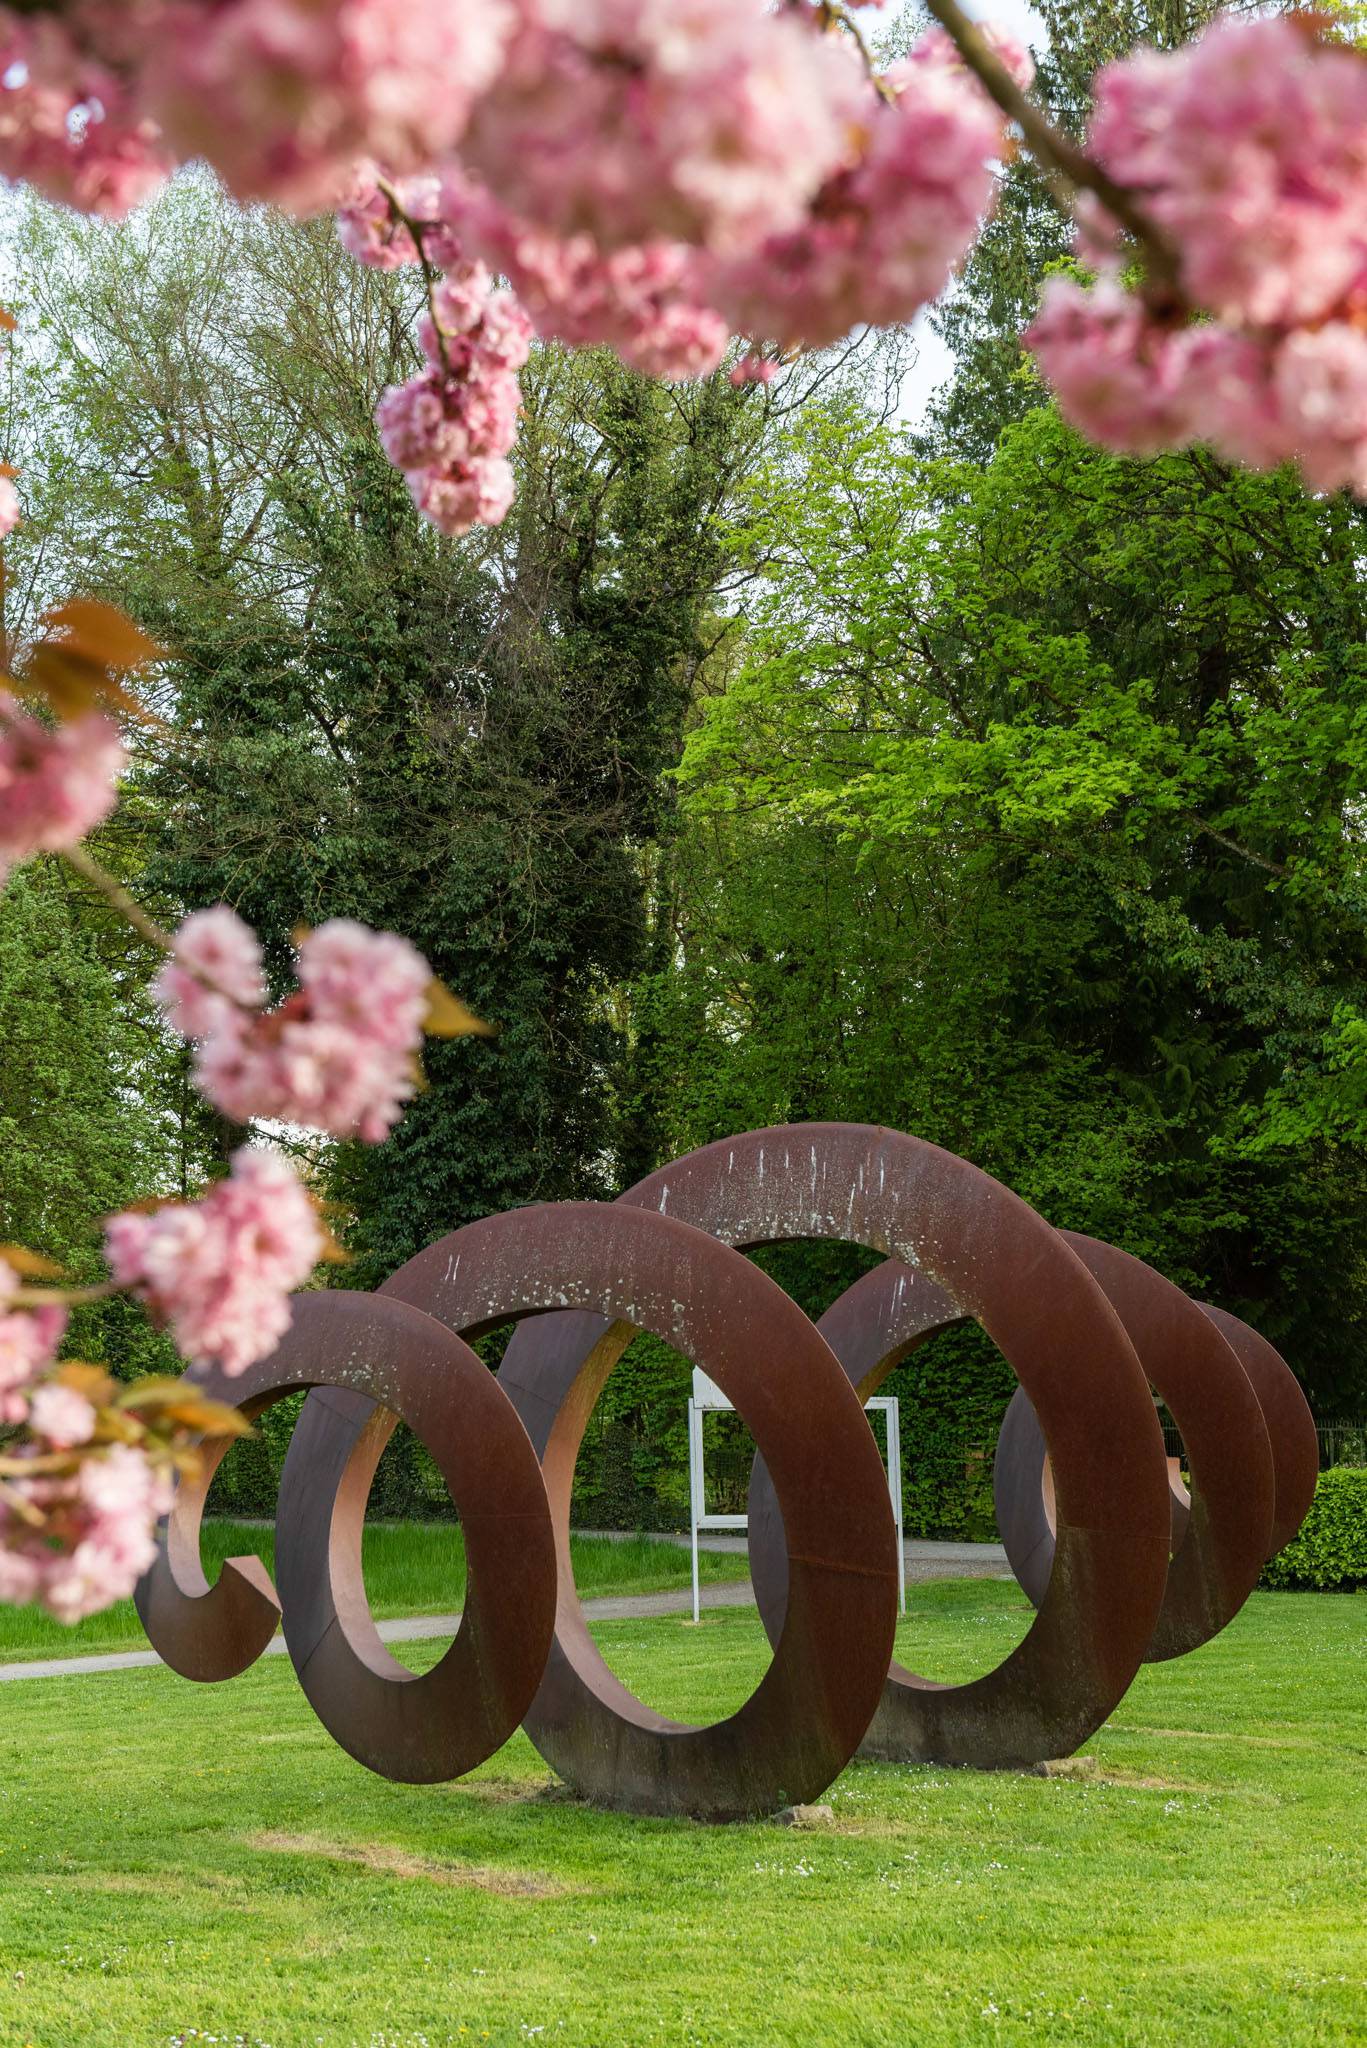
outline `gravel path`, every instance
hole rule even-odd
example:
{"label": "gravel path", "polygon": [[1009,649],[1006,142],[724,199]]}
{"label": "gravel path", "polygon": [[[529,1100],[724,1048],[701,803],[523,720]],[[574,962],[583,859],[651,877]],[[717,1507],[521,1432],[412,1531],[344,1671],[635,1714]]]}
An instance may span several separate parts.
{"label": "gravel path", "polygon": [[[158,1666],[162,1660],[152,1649],[0,1664],[0,1682],[92,1675]],[[584,1610],[591,1621],[691,1613],[691,1590],[685,1589],[648,1595],[603,1597],[583,1602]],[[381,1640],[389,1644],[453,1636],[461,1619],[459,1612],[380,1621],[377,1626]],[[748,1581],[736,1581],[702,1588],[701,1599],[704,1608],[737,1607],[753,1604],[753,1591]],[[277,1633],[264,1652],[267,1656],[288,1654],[283,1637]]]}
{"label": "gravel path", "polygon": [[[939,1578],[975,1576],[1011,1576],[1001,1545],[909,1542],[905,1545],[908,1586]],[[71,1677],[154,1667],[162,1660],[150,1649],[0,1664],[0,1682]],[[687,1588],[655,1594],[599,1597],[582,1603],[589,1621],[657,1617],[691,1612],[692,1592]],[[380,1621],[376,1628],[385,1643],[418,1641],[454,1635],[461,1617],[454,1613]],[[701,1603],[704,1608],[727,1608],[753,1605],[753,1589],[746,1579],[701,1588]],[[745,1550],[744,1536],[713,1535],[700,1540],[700,1549],[736,1552]],[[266,1655],[287,1655],[284,1639],[278,1633],[267,1647]],[[687,1536],[661,1539],[687,1545]]]}

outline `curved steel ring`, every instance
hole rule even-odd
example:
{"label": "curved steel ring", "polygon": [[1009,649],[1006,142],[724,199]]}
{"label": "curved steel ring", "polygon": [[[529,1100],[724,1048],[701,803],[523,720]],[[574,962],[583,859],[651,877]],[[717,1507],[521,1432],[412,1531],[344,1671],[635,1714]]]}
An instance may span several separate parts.
{"label": "curved steel ring", "polygon": [[[283,1613],[286,1643],[314,1710],[352,1755],[387,1776],[419,1782],[458,1775],[493,1752],[521,1718],[548,1762],[590,1798],[643,1811],[727,1819],[817,1797],[854,1752],[988,1767],[1028,1764],[1071,1752],[1111,1713],[1143,1660],[1174,1656],[1210,1638],[1246,1600],[1265,1559],[1295,1534],[1313,1494],[1319,1459],[1313,1421],[1295,1380],[1268,1342],[1224,1312],[1198,1306],[1142,1262],[1090,1239],[1057,1231],[982,1171],[922,1141],[878,1128],[832,1124],[781,1127],[719,1142],[661,1169],[612,1205],[568,1204],[518,1211],[461,1229],[403,1266],[376,1296],[302,1295],[281,1349],[242,1378],[205,1384],[253,1416],[296,1387],[309,1392],[281,1475],[276,1590],[257,1559],[231,1559],[211,1589],[199,1564],[199,1519],[218,1454],[179,1492],[160,1555],[137,1595],[149,1636],[176,1670],[205,1681],[234,1676],[262,1653]],[[610,1671],[592,1641],[574,1590],[568,1539],[573,1466],[590,1412],[614,1363],[643,1327],[707,1368],[749,1424],[759,1446],[751,1481],[750,1552],[758,1605],[775,1654],[766,1676],[738,1712],[708,1728],[689,1728],[648,1710]],[[945,1687],[892,1664],[896,1570],[892,1512],[862,1402],[918,1341],[965,1318],[979,1321],[1018,1373],[995,1472],[999,1519],[1014,1569],[1039,1611],[1026,1637],[993,1673]],[[429,1446],[463,1515],[470,1574],[466,1614],[454,1643],[432,1672],[416,1678],[387,1656],[365,1604],[360,1541],[369,1483],[398,1416]],[[886,1255],[814,1325],[739,1249],[804,1237],[844,1239]],[[1183,1431],[1194,1492],[1170,1487],[1151,1385]],[[461,1339],[510,1321],[517,1324],[496,1381]]]}
{"label": "curved steel ring", "polygon": [[[887,1637],[869,1740],[880,1753],[986,1766],[1027,1764],[1071,1752],[1106,1719],[1133,1679],[1157,1622],[1168,1571],[1168,1501],[1161,1435],[1141,1367],[1115,1313],[1078,1258],[1030,1207],[975,1167],[919,1140],[871,1126],[780,1127],[709,1146],[650,1177],[613,1206],[698,1224],[724,1244],[751,1246],[794,1237],[839,1238],[873,1247],[916,1268],[907,1288],[931,1319],[975,1315],[1007,1354],[1042,1416],[1058,1474],[1059,1560],[1044,1603],[1027,1637],[996,1671],[965,1686],[945,1687],[900,1671],[885,1689],[892,1645]],[[567,1512],[572,1456],[605,1369],[593,1363],[618,1341],[601,1309],[526,1323],[508,1345],[499,1378],[542,1451],[558,1524]],[[562,1557],[561,1606],[548,1680],[527,1721],[532,1740],[570,1782],[616,1796],[601,1750],[620,1758],[633,1707],[586,1635]],[[420,1255],[385,1284],[454,1327],[470,1325],[463,1258],[456,1274],[449,1238]],[[814,1428],[806,1354],[795,1335],[765,1394],[774,1410]],[[789,1565],[783,1625],[772,1632],[783,1650],[792,1621],[792,1576],[806,1549],[790,1485],[782,1492],[781,1519]],[[838,1470],[845,1514],[863,1509],[862,1484],[887,1497],[878,1465],[862,1458],[866,1482],[856,1482],[853,1461]],[[306,1412],[308,1455],[338,1420]],[[634,1803],[659,1798],[632,1776],[625,1795]],[[1085,1381],[1075,1376],[1074,1353],[1090,1361]],[[573,1305],[592,1308],[580,1289]]]}
{"label": "curved steel ring", "polygon": [[[1267,1560],[1293,1539],[1314,1497],[1319,1447],[1309,1406],[1289,1367],[1266,1339],[1226,1311],[1192,1302],[1142,1263],[1096,1241],[1069,1237],[1106,1285],[1128,1291],[1130,1327],[1150,1379],[1181,1433],[1194,1487],[1189,1496],[1175,1459],[1168,1459],[1173,1505],[1173,1558],[1162,1620],[1146,1657],[1152,1662],[1179,1655],[1209,1640],[1237,1614]],[[1046,1448],[1027,1398],[1018,1393],[1007,1408],[998,1443],[994,1480],[998,1524],[1013,1572],[1032,1602],[1037,1602],[1053,1563],[1052,1477]],[[1255,1427],[1244,1387],[1252,1397],[1260,1426]]]}
{"label": "curved steel ring", "polygon": [[[230,1560],[211,1588],[198,1557],[200,1520],[209,1482],[226,1446],[215,1446],[196,1481],[179,1486],[157,1560],[136,1591],[138,1610],[149,1638],[164,1660],[188,1678],[211,1681],[238,1675],[262,1654],[283,1614],[287,1647],[309,1702],[337,1741],[366,1766],[400,1782],[434,1782],[462,1775],[494,1753],[521,1723],[541,1679],[554,1625],[556,1564],[540,1462],[517,1415],[475,1353],[444,1326],[400,1301],[338,1291],[297,1296],[291,1328],[276,1353],[233,1381],[215,1373],[201,1382],[210,1397],[237,1403],[253,1417],[297,1388],[323,1389],[309,1398],[354,1412],[358,1388],[408,1423],[429,1449],[461,1513],[467,1553],[467,1597],[460,1630],[439,1663],[421,1676],[409,1672],[385,1651],[368,1611],[361,1568],[360,1535],[368,1485],[347,1485],[320,1464],[282,1484],[276,1545],[279,1599],[259,1558]],[[335,1563],[336,1605],[320,1613],[308,1545],[318,1539]]]}
{"label": "curved steel ring", "polygon": [[[1255,1586],[1267,1555],[1273,1516],[1273,1453],[1261,1405],[1237,1356],[1213,1322],[1181,1290],[1133,1256],[1077,1233],[1060,1232],[1115,1308],[1148,1379],[1183,1430],[1196,1490],[1174,1494],[1170,1510],[1172,1557],[1162,1606],[1144,1660],[1155,1661],[1186,1653],[1214,1636],[1233,1618]],[[1046,1599],[1055,1560],[1055,1501],[1051,1466],[1030,1395],[1022,1386],[1007,1407],[994,1467],[997,1519],[1012,1570],[1034,1605]],[[866,1398],[928,1328],[900,1269],[884,1265],[854,1284],[818,1324]],[[781,1623],[781,1581],[762,1476],[757,1468],[751,1501],[752,1549],[763,1547],[767,1558],[756,1579],[767,1628]],[[961,1311],[947,1302],[933,1327],[961,1319]],[[890,1753],[893,1737],[890,1725],[879,1732]]]}
{"label": "curved steel ring", "polygon": [[[525,1338],[567,1320],[546,1310],[575,1308],[574,1328],[593,1332],[568,1371],[499,1376],[542,1458],[560,1565],[556,1637],[525,1726],[544,1756],[565,1779],[590,1798],[639,1811],[723,1820],[817,1797],[855,1752],[879,1697],[897,1623],[895,1531],[875,1443],[849,1384],[812,1324],[774,1282],[711,1236],[673,1218],[616,1205],[565,1204],[521,1210],[472,1224],[426,1250],[392,1277],[385,1288],[466,1334],[529,1317],[510,1343],[527,1362]],[[569,1556],[569,1513],[574,1464],[586,1422],[609,1371],[639,1328],[652,1331],[708,1369],[767,1452],[789,1540],[790,1598],[773,1661],[757,1689],[735,1714],[706,1728],[681,1725],[644,1706],[613,1676],[596,1649],[577,1601]],[[326,1542],[328,1488],[339,1476],[362,1499],[392,1421],[367,1409],[344,1417],[312,1396],[304,1406],[282,1478],[281,1511],[295,1557],[314,1561],[306,1598],[317,1627],[324,1627],[354,1561]],[[305,1478],[317,1468],[329,1476],[305,1497]]]}

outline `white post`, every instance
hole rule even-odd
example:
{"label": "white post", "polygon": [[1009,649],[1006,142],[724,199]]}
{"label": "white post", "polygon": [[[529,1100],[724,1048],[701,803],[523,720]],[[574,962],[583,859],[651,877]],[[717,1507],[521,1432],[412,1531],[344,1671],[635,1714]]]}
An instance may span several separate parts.
{"label": "white post", "polygon": [[878,1410],[883,1413],[886,1433],[886,1470],[896,1535],[899,1604],[900,1612],[906,1613],[906,1600],[904,1526],[901,1478],[900,1434],[900,1406],[896,1397],[876,1397],[865,1403],[866,1410]]}
{"label": "white post", "polygon": [[693,1623],[700,1624],[699,1551],[699,1527],[702,1509],[700,1498],[702,1479],[701,1415],[695,1401],[690,1397],[688,1404],[689,1472],[692,1572]]}
{"label": "white post", "polygon": [[900,1434],[900,1408],[897,1398],[890,1398],[888,1417],[888,1473],[896,1528],[898,1569],[899,1607],[902,1614],[906,1614],[906,1574],[903,1496],[901,1473]]}

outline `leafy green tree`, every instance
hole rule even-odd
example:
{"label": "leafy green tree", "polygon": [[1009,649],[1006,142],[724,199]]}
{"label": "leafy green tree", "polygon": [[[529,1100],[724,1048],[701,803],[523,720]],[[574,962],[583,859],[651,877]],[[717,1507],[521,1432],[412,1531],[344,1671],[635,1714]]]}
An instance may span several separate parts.
{"label": "leafy green tree", "polygon": [[851,405],[808,414],[788,456],[761,471],[735,541],[754,574],[743,657],[691,737],[686,766],[700,865],[682,942],[676,1091],[697,1131],[762,1115],[856,1115],[916,1129],[996,1171],[1058,1222],[1112,1238],[1257,1322],[1283,1345],[1323,1406],[1350,1408],[1365,1388],[1362,1132],[1296,1139],[1285,1110],[1289,1082],[1325,1067],[1324,1042],[1366,994],[1359,805],[1364,779],[1363,524],[1350,506],[1306,500],[1289,479],[1229,475],[1200,453],[1137,465],[1086,448],[1041,404],[1007,432],[989,466],[925,460]]}
{"label": "leafy green tree", "polygon": [[329,228],[232,213],[203,181],[188,180],[117,238],[35,207],[26,226],[37,282],[27,304],[45,334],[29,400],[62,448],[36,476],[33,524],[68,574],[118,599],[174,651],[165,683],[176,721],[139,769],[144,836],[126,855],[168,916],[224,897],[258,927],[282,981],[293,928],[343,913],[406,932],[499,1035],[434,1050],[426,1088],[384,1154],[330,1150],[321,1171],[348,1212],[359,1285],[378,1279],[426,1241],[472,1216],[528,1199],[610,1192],[624,1155],[634,1168],[651,1136],[624,1094],[615,990],[643,965],[654,845],[671,830],[672,784],[695,672],[707,653],[715,588],[725,565],[714,517],[765,432],[772,400],[719,379],[678,391],[630,376],[610,357],[539,350],[525,378],[518,501],[504,529],[450,544],[421,522],[378,447],[371,420],[378,392],[414,367],[415,282],[358,269]]}
{"label": "leafy green tree", "polygon": [[[38,861],[12,875],[0,897],[0,1098],[0,1242],[20,1244],[55,1261],[78,1284],[101,1279],[100,1236],[104,1216],[151,1192],[166,1190],[173,1137],[144,1097],[154,1025],[144,1006],[130,1006],[119,977],[104,960],[89,913],[56,863]],[[169,1354],[128,1301],[118,1300],[76,1312],[68,1347],[124,1373],[165,1368]]]}

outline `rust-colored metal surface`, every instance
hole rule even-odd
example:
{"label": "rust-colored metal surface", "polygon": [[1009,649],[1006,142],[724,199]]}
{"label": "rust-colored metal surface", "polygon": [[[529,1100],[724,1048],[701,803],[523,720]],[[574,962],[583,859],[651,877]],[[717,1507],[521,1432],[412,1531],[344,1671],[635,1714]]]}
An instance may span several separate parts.
{"label": "rust-colored metal surface", "polygon": [[[1273,1525],[1274,1457],[1263,1410],[1243,1365],[1213,1319],[1170,1282],[1133,1256],[1079,1234],[1061,1233],[1102,1286],[1126,1327],[1151,1386],[1181,1431],[1192,1477],[1191,1498],[1170,1470],[1173,1552],[1163,1607],[1145,1659],[1157,1661],[1180,1655],[1211,1639],[1233,1618],[1253,1589],[1269,1552]],[[1052,1564],[1046,1473],[1038,1427],[1025,1413],[1028,1396],[1015,1396],[999,1438],[995,1476],[999,1529],[1017,1578],[1033,1602],[1042,1598]]]}
{"label": "rust-colored metal surface", "polygon": [[1274,1556],[1296,1536],[1313,1502],[1319,1470],[1318,1438],[1310,1406],[1290,1367],[1265,1337],[1232,1314],[1208,1304],[1201,1304],[1202,1312],[1211,1319],[1239,1358],[1259,1400],[1269,1432],[1274,1464],[1274,1507],[1269,1556]]}
{"label": "rust-colored metal surface", "polygon": [[[1167,1459],[1172,1506],[1171,1563],[1163,1610],[1146,1661],[1161,1661],[1199,1647],[1228,1624],[1256,1584],[1263,1564],[1294,1537],[1313,1499],[1318,1470],[1318,1445],[1312,1415],[1294,1375],[1269,1342],[1231,1314],[1190,1300],[1140,1261],[1094,1240],[1063,1232],[1096,1273],[1126,1322],[1154,1390],[1166,1405],[1182,1437],[1194,1489],[1188,1494],[1177,1457]],[[1042,1599],[1053,1560],[1052,1473],[1045,1441],[1027,1396],[1020,1390],[1007,1408],[997,1447],[994,1480],[997,1521],[1013,1572],[1033,1603]]]}
{"label": "rust-colored metal surface", "polygon": [[[254,1415],[299,1387],[321,1389],[317,1398],[343,1416],[357,1413],[358,1395],[406,1421],[428,1448],[461,1512],[469,1567],[466,1602],[457,1638],[433,1669],[416,1676],[388,1655],[370,1617],[361,1569],[360,1529],[368,1486],[340,1484],[323,1462],[296,1470],[282,1490],[276,1545],[279,1599],[259,1559],[234,1559],[209,1589],[199,1561],[199,1523],[209,1475],[179,1489],[158,1559],[137,1591],[138,1609],[152,1644],[172,1667],[192,1679],[213,1680],[238,1675],[262,1653],[281,1615],[294,1668],[315,1711],[339,1743],[370,1769],[404,1782],[432,1782],[459,1776],[493,1754],[520,1724],[541,1679],[554,1625],[556,1562],[546,1495],[538,1459],[513,1409],[473,1351],[441,1323],[398,1301],[338,1291],[297,1296],[291,1329],[275,1353],[236,1380],[206,1375],[201,1382],[214,1399],[237,1402]],[[308,1547],[317,1539],[333,1567],[327,1581],[337,1600],[324,1615],[314,1594],[319,1580]]]}
{"label": "rust-colored metal surface", "polygon": [[[896,1619],[896,1537],[877,1447],[853,1391],[815,1328],[775,1283],[714,1238],[671,1217],[616,1205],[567,1204],[522,1210],[473,1224],[432,1246],[393,1276],[385,1287],[465,1334],[530,1317],[508,1347],[521,1346],[522,1375],[503,1372],[497,1383],[517,1409],[542,1459],[561,1569],[555,1639],[526,1728],[552,1767],[587,1797],[632,1810],[723,1819],[813,1800],[853,1755],[876,1705],[891,1652]],[[569,1513],[574,1464],[586,1421],[609,1372],[638,1329],[648,1329],[703,1366],[726,1392],[768,1455],[789,1533],[791,1589],[783,1638],[762,1683],[734,1715],[701,1729],[673,1722],[637,1700],[602,1661],[578,1605],[569,1557]],[[326,1544],[328,1488],[340,1473],[362,1500],[389,1422],[325,1409],[314,1398],[305,1406],[281,1483],[296,1553],[315,1562],[310,1608],[324,1626],[351,1563]],[[579,1310],[572,1329],[584,1337],[566,1371],[555,1370],[559,1355],[520,1345],[523,1336],[566,1321],[545,1311]],[[329,1480],[306,1502],[289,1469],[310,1473],[325,1462]],[[803,1390],[799,1407],[787,1397],[794,1380]]]}
{"label": "rust-colored metal surface", "polygon": [[[1105,1719],[1129,1685],[1156,1623],[1166,1580],[1168,1511],[1161,1436],[1138,1361],[1114,1311],[1075,1255],[1033,1210],[980,1170],[925,1142],[876,1127],[818,1124],[769,1129],[718,1142],[662,1169],[625,1195],[621,1202],[700,1224],[728,1244],[751,1246],[802,1237],[837,1238],[873,1247],[902,1264],[886,1313],[845,1372],[867,1394],[881,1356],[889,1361],[944,1320],[977,1317],[1009,1359],[1042,1413],[1059,1474],[1059,1539],[1052,1587],[1028,1636],[996,1671],[963,1686],[945,1687],[897,1667],[885,1687],[863,1745],[864,1753],[989,1766],[1027,1764],[1072,1752]],[[519,1331],[507,1351],[500,1378],[518,1403],[572,1382],[593,1329],[558,1321]],[[793,1359],[784,1372],[783,1396],[796,1414],[806,1405],[806,1380]],[[768,1512],[769,1552],[780,1525],[790,1561],[795,1547],[786,1507]],[[765,1526],[751,1542],[760,1585],[764,1579]],[[788,1627],[786,1606],[771,1621],[771,1639],[781,1645]],[[821,1334],[841,1336],[839,1319],[828,1319]]]}
{"label": "rust-colored metal surface", "polygon": [[[305,1294],[280,1350],[238,1381],[205,1383],[253,1416],[298,1386],[309,1392],[282,1473],[275,1588],[256,1559],[232,1560],[211,1589],[199,1564],[199,1521],[213,1467],[179,1492],[158,1560],[137,1595],[150,1638],[175,1669],[201,1681],[233,1677],[260,1655],[280,1618],[301,1683],[320,1717],[352,1755],[385,1775],[418,1783],[457,1775],[488,1755],[520,1719],[553,1768],[588,1797],[618,1808],[723,1820],[816,1799],[853,1753],[984,1766],[1026,1765],[1070,1753],[1121,1699],[1141,1661],[1180,1655],[1224,1626],[1310,1505],[1318,1463],[1314,1428],[1296,1382],[1267,1341],[1218,1310],[1200,1308],[1144,1264],[1096,1241],[1058,1232],[987,1174],[923,1141],[871,1126],[786,1126],[723,1141],[669,1164],[611,1205],[561,1204],[484,1219],[430,1246],[373,1295]],[[651,1330],[706,1370],[730,1397],[759,1444],[750,1494],[751,1574],[775,1656],[758,1688],[734,1715],[702,1729],[670,1721],[634,1698],[596,1651],[577,1599],[569,1556],[570,1488],[585,1425],[607,1377],[638,1329]],[[999,1521],[1014,1569],[1039,1611],[1026,1637],[996,1671],[947,1687],[894,1664],[896,1546],[880,1456],[861,1405],[917,1342],[965,1318],[980,1322],[1021,1380],[1002,1430],[995,1477]],[[431,1673],[412,1676],[382,1648],[365,1602],[360,1543],[369,1483],[397,1416],[411,1423],[442,1469],[465,1524],[470,1584],[458,1638]],[[886,1255],[814,1325],[739,1250],[801,1237],[846,1239]],[[1190,1501],[1165,1455],[1151,1387],[1180,1426],[1193,1478]],[[517,1323],[496,1380],[462,1340]]]}

